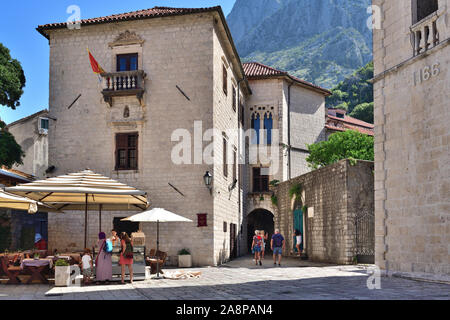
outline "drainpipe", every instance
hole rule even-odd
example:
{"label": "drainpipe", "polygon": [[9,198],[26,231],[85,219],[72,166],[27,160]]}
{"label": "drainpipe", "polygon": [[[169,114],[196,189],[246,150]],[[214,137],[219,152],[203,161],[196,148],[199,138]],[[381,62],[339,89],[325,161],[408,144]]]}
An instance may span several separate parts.
{"label": "drainpipe", "polygon": [[288,114],[287,118],[288,120],[288,145],[288,180],[292,179],[291,178],[291,125],[290,121],[291,119],[290,115],[291,99],[291,86],[294,84],[291,82],[288,87],[288,106],[287,110]]}

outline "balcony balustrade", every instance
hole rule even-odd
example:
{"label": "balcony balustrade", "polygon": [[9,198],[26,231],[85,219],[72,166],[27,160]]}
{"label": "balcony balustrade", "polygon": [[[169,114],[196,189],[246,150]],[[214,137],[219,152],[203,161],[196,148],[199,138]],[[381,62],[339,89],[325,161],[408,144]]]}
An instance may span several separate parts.
{"label": "balcony balustrade", "polygon": [[142,104],[142,98],[145,90],[144,81],[146,75],[143,70],[136,70],[134,71],[127,71],[108,73],[104,73],[101,75],[103,78],[103,90],[102,92],[105,102],[109,103],[110,106],[112,106],[112,97],[119,96],[130,96],[135,95]]}
{"label": "balcony balustrade", "polygon": [[437,26],[437,21],[439,17],[436,12],[423,19],[415,24],[410,28],[411,32],[411,44],[413,49],[414,57],[436,46],[439,42],[439,32]]}

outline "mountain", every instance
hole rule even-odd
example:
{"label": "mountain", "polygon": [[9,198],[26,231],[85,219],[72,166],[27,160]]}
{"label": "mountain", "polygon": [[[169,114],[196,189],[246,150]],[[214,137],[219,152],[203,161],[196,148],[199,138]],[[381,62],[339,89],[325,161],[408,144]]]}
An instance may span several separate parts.
{"label": "mountain", "polygon": [[372,60],[372,31],[365,25],[368,18],[367,8],[371,4],[371,0],[237,0],[227,20],[238,51],[244,62],[257,61],[289,72],[294,75],[327,88],[332,88],[360,67],[365,65]]}
{"label": "mountain", "polygon": [[350,76],[338,84],[332,91],[332,95],[326,98],[326,104],[328,108],[337,108],[347,110],[349,115],[358,119],[371,123],[373,123],[373,103],[374,99],[373,94],[373,85],[369,80],[373,78],[374,72],[373,62],[371,61],[365,66],[357,70]]}

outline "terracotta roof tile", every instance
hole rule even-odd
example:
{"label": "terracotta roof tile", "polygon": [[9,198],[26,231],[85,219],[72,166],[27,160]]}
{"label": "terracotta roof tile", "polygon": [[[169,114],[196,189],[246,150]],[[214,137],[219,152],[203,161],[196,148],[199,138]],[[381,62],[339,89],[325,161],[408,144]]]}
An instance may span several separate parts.
{"label": "terracotta roof tile", "polygon": [[[81,20],[81,25],[98,24],[112,22],[141,19],[150,18],[162,17],[166,16],[188,14],[206,12],[221,10],[220,5],[215,7],[201,8],[182,8],[160,7],[156,7],[149,9],[147,9],[112,15],[101,17],[86,19]],[[54,23],[38,26],[37,30],[42,34],[46,36],[45,30],[52,29],[62,28],[67,26],[66,22],[61,23]]]}
{"label": "terracotta roof tile", "polygon": [[249,62],[243,64],[244,71],[246,75],[249,80],[263,79],[273,77],[286,77],[302,85],[306,86],[311,87],[320,91],[326,95],[331,95],[330,91],[326,89],[306,81],[299,78],[291,75],[287,72],[276,69],[258,62]]}
{"label": "terracotta roof tile", "polygon": [[344,118],[341,118],[330,115],[327,116],[331,119],[340,121],[355,125],[363,127],[370,129],[374,129],[374,125],[360,120],[346,115],[345,114]]}

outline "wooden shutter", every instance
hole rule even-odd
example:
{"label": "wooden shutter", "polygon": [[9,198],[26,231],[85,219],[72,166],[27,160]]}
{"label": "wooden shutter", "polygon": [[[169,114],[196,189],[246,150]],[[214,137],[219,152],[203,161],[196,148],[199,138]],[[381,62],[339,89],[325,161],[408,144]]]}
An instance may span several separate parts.
{"label": "wooden shutter", "polygon": [[223,173],[225,177],[228,177],[228,171],[227,154],[227,141],[224,137],[223,139]]}
{"label": "wooden shutter", "polygon": [[128,135],[126,134],[116,134],[116,146],[115,155],[116,161],[115,170],[119,170],[120,169],[124,167],[122,166],[120,166],[119,151],[122,150],[127,150],[128,146]]}
{"label": "wooden shutter", "polygon": [[223,66],[223,90],[226,96],[227,94],[227,78],[228,80],[227,74],[227,70],[225,66]]}
{"label": "wooden shutter", "polygon": [[233,103],[232,102],[233,111],[237,112],[236,111],[236,90],[234,86],[233,87],[232,91],[232,95]]}

